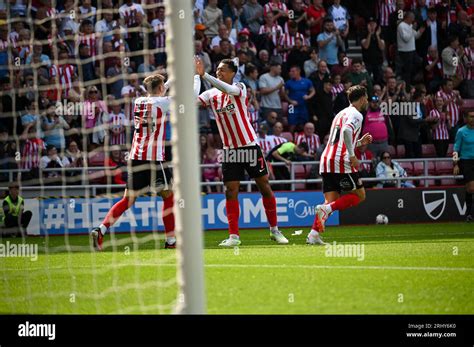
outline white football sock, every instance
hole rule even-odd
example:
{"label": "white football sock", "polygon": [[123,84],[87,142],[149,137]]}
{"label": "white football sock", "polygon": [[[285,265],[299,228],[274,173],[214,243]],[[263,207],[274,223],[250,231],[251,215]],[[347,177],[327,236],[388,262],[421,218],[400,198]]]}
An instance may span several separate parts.
{"label": "white football sock", "polygon": [[270,227],[270,231],[273,232],[278,232],[279,231],[278,226],[273,226],[275,227]]}
{"label": "white football sock", "polygon": [[309,235],[315,238],[319,236],[319,232],[313,229],[312,229]]}
{"label": "white football sock", "polygon": [[107,231],[107,227],[103,224],[102,223],[99,227],[100,231],[101,231],[102,235],[105,235],[106,231]]}
{"label": "white football sock", "polygon": [[229,238],[238,239],[240,238],[239,235],[235,234],[231,234],[230,233]]}
{"label": "white football sock", "polygon": [[166,242],[171,245],[175,243],[176,243],[176,237],[166,237]]}

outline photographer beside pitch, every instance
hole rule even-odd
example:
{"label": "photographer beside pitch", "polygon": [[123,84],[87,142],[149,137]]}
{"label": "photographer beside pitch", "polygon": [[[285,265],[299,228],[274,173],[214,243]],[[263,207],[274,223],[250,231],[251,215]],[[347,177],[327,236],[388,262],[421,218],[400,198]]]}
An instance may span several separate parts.
{"label": "photographer beside pitch", "polygon": [[474,188],[474,111],[469,111],[465,116],[466,124],[457,131],[455,139],[453,155],[454,167],[453,173],[456,175],[463,173],[465,185],[466,190],[465,194],[466,210],[466,222],[472,222],[472,211]]}
{"label": "photographer beside pitch", "polygon": [[[358,172],[359,162],[355,154],[355,148],[372,143],[372,136],[368,133],[364,134],[361,139],[357,140],[362,130],[363,118],[362,113],[367,110],[368,100],[367,91],[365,87],[357,85],[348,89],[347,94],[351,105],[339,112],[335,117],[332,123],[328,143],[320,159],[320,171],[323,181],[324,204],[317,205],[315,219],[311,230],[307,237],[307,244],[324,245],[319,233],[324,231],[325,222],[333,211],[338,210],[340,211],[357,205],[365,200],[365,190]],[[342,191],[350,193],[341,195]]]}
{"label": "photographer beside pitch", "polygon": [[[19,184],[14,182],[10,184],[8,193],[4,199],[2,206],[2,210],[0,213],[0,225],[4,225],[4,226],[8,231],[5,233],[12,234],[18,236],[26,235],[26,229],[28,226],[32,217],[32,211],[24,211],[24,200],[19,194]],[[15,232],[13,233],[7,232],[12,229],[12,232],[15,227]]]}

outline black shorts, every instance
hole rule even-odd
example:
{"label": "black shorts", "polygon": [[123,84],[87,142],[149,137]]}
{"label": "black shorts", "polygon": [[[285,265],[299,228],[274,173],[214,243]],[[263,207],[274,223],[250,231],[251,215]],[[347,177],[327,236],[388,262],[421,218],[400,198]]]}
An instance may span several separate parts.
{"label": "black shorts", "polygon": [[149,187],[154,192],[160,192],[164,190],[171,190],[172,184],[172,172],[167,162],[152,161],[134,160],[130,160],[128,163],[128,170],[127,189],[134,191],[140,191]]}
{"label": "black shorts", "polygon": [[473,181],[474,181],[474,160],[461,159],[459,163],[460,170],[464,177],[463,181],[466,183]]}
{"label": "black shorts", "polygon": [[257,144],[252,146],[244,147],[233,149],[226,149],[222,150],[221,157],[223,177],[224,182],[233,181],[241,181],[245,180],[245,173],[246,171],[251,178],[256,178],[268,175],[268,171],[267,164],[261,149]]}
{"label": "black shorts", "polygon": [[321,174],[323,181],[323,193],[336,191],[340,194],[343,191],[350,191],[364,187],[360,178],[360,174],[357,172],[355,173],[346,174],[334,173],[323,173]]}

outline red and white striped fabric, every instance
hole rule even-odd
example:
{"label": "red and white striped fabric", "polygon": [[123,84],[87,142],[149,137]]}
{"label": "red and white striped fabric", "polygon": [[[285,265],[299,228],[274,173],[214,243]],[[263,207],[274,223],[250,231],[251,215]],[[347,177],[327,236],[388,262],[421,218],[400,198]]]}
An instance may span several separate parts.
{"label": "red and white striped fabric", "polygon": [[305,136],[305,134],[303,133],[297,135],[295,143],[298,145],[302,143],[302,142],[306,142],[308,146],[309,150],[309,154],[315,154],[317,149],[321,144],[319,136],[317,134],[313,134],[309,136]]}
{"label": "red and white striped fabric", "polygon": [[469,80],[474,80],[474,49],[470,48],[471,47],[467,47],[463,50],[465,50],[465,56],[470,64],[471,64],[469,68],[469,66],[466,66],[466,79]]}
{"label": "red and white striped fabric", "polygon": [[166,37],[165,26],[165,22],[158,19],[154,19],[151,23],[151,27],[152,26],[155,33],[161,30],[163,30],[163,32],[155,37],[155,48],[159,48],[164,49],[166,46]]}
{"label": "red and white striped fabric", "polygon": [[202,105],[211,108],[215,116],[220,135],[223,141],[224,148],[237,148],[249,145],[256,142],[257,136],[250,122],[247,105],[247,91],[245,85],[241,83],[236,83],[236,85],[241,91],[239,96],[229,95],[215,88],[206,91],[199,96]]}
{"label": "red and white striped fabric", "polygon": [[62,92],[67,96],[69,91],[72,87],[74,74],[74,66],[70,64],[65,64],[63,65],[52,65],[50,68],[50,77],[54,79],[58,75],[58,80],[61,86]]}
{"label": "red and white striped fabric", "polygon": [[[430,65],[434,62],[434,58],[429,54],[428,53],[426,57],[427,61],[427,64]],[[439,59],[437,65],[436,63],[436,68],[442,71],[441,72],[441,74],[443,70],[442,69],[442,61],[443,60]]]}
{"label": "red and white striped fabric", "polygon": [[27,139],[25,143],[23,149],[22,156],[21,169],[29,169],[38,168],[40,164],[41,152],[46,149],[45,144],[43,140],[38,138],[31,139]]}
{"label": "red and white striped fabric", "polygon": [[272,12],[274,8],[276,8],[285,12],[288,13],[288,9],[285,3],[284,3],[280,0],[278,0],[275,4],[275,2],[271,0],[264,6],[264,16],[266,16],[268,12]]}
{"label": "red and white striped fabric", "polygon": [[282,37],[284,33],[282,27],[276,23],[275,22],[271,28],[270,28],[265,25],[261,25],[260,29],[259,30],[259,35],[271,33],[271,39],[275,47],[274,52],[273,50],[273,55],[277,55],[277,50],[276,48],[280,39],[280,37]]}
{"label": "red and white striped fabric", "polygon": [[171,99],[168,97],[140,97],[135,100],[134,109],[134,124],[135,130],[132,143],[130,159],[134,160],[157,161],[165,161],[165,145],[167,113],[168,113]]}
{"label": "red and white striped fabric", "polygon": [[[131,86],[132,85],[127,85],[122,88],[121,93],[122,97],[124,98],[128,97],[130,101],[124,100],[125,105],[124,109],[124,113],[127,119],[130,121],[133,119],[133,110],[135,99],[135,98],[139,96],[140,95],[136,95],[135,87]],[[140,84],[140,89],[144,92],[146,92],[146,89],[142,86]]]}
{"label": "red and white striped fabric", "polygon": [[258,122],[259,116],[259,111],[255,109],[255,107],[251,104],[249,104],[248,109],[250,122],[255,131],[258,132],[258,128],[259,126]]}
{"label": "red and white striped fabric", "polygon": [[77,45],[84,44],[88,46],[89,46],[91,56],[94,57],[97,55],[97,39],[95,34],[91,34],[85,35],[81,33],[78,37],[78,41]]}
{"label": "red and white striped fabric", "polygon": [[443,0],[426,0],[426,6],[428,7],[432,7],[437,5],[443,2],[441,1]]}
{"label": "red and white striped fabric", "polygon": [[260,147],[261,148],[264,155],[265,157],[273,147],[271,145],[270,141],[268,141],[268,136],[265,136],[265,138],[258,137],[257,142]]}
{"label": "red and white striped fabric", "polygon": [[114,134],[113,129],[125,130],[125,127],[129,125],[129,123],[124,114],[121,112],[117,114],[110,112],[109,115],[110,142],[110,145],[122,145],[126,144],[126,132],[124,131],[118,134]]}
{"label": "red and white striped fabric", "polygon": [[396,0],[379,0],[377,4],[378,4],[378,6],[379,22],[380,26],[388,26],[389,24],[389,18],[390,14],[394,12],[396,10],[395,1]]}
{"label": "red and white striped fabric", "polygon": [[286,138],[278,136],[272,135],[270,135],[266,137],[266,139],[270,144],[270,148],[272,149],[280,144],[288,142],[288,141]]}
{"label": "red and white striped fabric", "polygon": [[342,136],[344,128],[349,127],[353,130],[352,142],[353,148],[356,149],[356,143],[360,134],[363,121],[363,116],[356,108],[351,105],[340,112],[336,115],[332,123],[328,143],[322,154],[320,162],[320,173],[352,173],[358,171],[350,165],[349,157],[343,136]]}
{"label": "red and white striped fabric", "polygon": [[[451,118],[451,126],[454,127],[456,126],[460,118],[460,111],[459,107],[456,103],[455,101],[451,101],[451,102],[447,104],[447,110]],[[445,101],[453,97],[454,93],[453,92],[449,93],[445,93],[443,90],[439,90],[435,95],[441,97]]]}
{"label": "red and white striped fabric", "polygon": [[119,9],[119,14],[121,19],[123,19],[127,28],[136,27],[138,24],[137,17],[137,13],[142,13],[140,14],[145,15],[145,13],[141,5],[134,3],[132,3],[131,7],[126,4],[122,5]]}
{"label": "red and white striped fabric", "polygon": [[432,135],[434,140],[449,140],[449,134],[448,130],[446,114],[445,113],[441,113],[436,109],[434,109],[430,111],[429,116],[431,118],[436,118],[439,120],[436,126],[432,131]]}
{"label": "red and white striped fabric", "polygon": [[55,19],[58,14],[59,13],[57,9],[53,7],[49,8],[46,12],[47,17],[51,19]]}
{"label": "red and white striped fabric", "polygon": [[[288,32],[285,33],[281,36],[279,41],[279,45],[283,47],[289,47],[291,48],[295,46],[295,42],[296,38],[300,38],[303,42],[303,45],[307,44],[305,38],[301,33],[297,32],[295,36],[290,35]],[[282,54],[283,63],[284,62],[286,62],[289,53],[286,52]]]}
{"label": "red and white striped fabric", "polygon": [[[370,172],[371,168],[371,164],[369,163],[361,163],[360,166],[361,169],[366,171],[369,172]],[[362,153],[359,153],[359,158],[357,158],[361,161],[370,160],[373,158],[368,158],[368,157],[366,152]]]}
{"label": "red and white striped fabric", "polygon": [[332,86],[331,91],[333,98],[333,99],[340,93],[344,91],[344,85],[342,83],[338,83],[340,84],[334,85]]}

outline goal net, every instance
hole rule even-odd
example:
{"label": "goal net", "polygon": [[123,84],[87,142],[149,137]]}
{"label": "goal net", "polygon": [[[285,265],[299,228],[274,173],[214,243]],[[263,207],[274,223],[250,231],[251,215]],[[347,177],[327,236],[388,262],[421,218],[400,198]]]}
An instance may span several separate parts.
{"label": "goal net", "polygon": [[[0,271],[2,279],[0,311],[7,313],[154,314],[205,312],[198,158],[198,126],[192,89],[193,78],[192,1],[128,0],[34,0],[0,4],[1,157],[0,186],[5,198],[1,214]],[[165,161],[150,172],[153,179],[157,180],[163,169],[172,170],[173,181],[167,182],[174,192],[174,207],[164,210],[160,184],[143,192],[105,234],[102,252],[94,251],[89,232],[102,223],[114,204],[122,199],[127,181],[133,170],[148,170],[142,166],[130,166],[132,140],[136,125],[134,103],[137,98],[147,94],[143,84],[144,77],[158,72],[170,80],[171,107],[159,136],[163,136]],[[166,249],[163,216],[174,214],[177,249]],[[149,127],[156,127],[158,121],[150,118]],[[155,143],[149,149],[156,152]]]}

